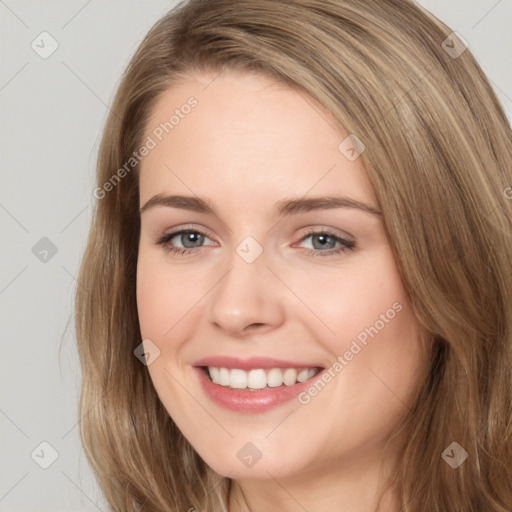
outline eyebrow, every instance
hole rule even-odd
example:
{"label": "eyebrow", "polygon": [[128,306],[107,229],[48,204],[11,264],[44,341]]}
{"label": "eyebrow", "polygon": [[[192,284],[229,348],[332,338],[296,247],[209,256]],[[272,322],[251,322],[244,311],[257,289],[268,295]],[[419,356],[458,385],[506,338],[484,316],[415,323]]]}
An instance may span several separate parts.
{"label": "eyebrow", "polygon": [[[322,197],[302,198],[287,199],[281,200],[275,203],[274,208],[279,216],[285,216],[309,212],[318,210],[340,208],[348,208],[357,209],[370,214],[378,216],[382,216],[382,211],[370,205],[347,197],[339,196],[326,196]],[[157,194],[148,200],[140,209],[140,214],[153,208],[158,206],[183,209],[216,216],[217,214],[208,200],[197,197],[177,195],[163,195]]]}

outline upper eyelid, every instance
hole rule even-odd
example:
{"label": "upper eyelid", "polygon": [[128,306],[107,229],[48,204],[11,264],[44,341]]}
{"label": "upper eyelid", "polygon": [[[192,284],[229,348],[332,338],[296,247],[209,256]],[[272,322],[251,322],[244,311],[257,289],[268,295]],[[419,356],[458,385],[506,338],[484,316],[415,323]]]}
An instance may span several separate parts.
{"label": "upper eyelid", "polygon": [[202,228],[197,228],[193,226],[189,226],[185,225],[186,226],[171,229],[168,233],[167,233],[162,236],[175,236],[182,233],[183,232],[197,232],[207,236],[208,238],[213,239],[210,235],[210,234],[209,230]]}

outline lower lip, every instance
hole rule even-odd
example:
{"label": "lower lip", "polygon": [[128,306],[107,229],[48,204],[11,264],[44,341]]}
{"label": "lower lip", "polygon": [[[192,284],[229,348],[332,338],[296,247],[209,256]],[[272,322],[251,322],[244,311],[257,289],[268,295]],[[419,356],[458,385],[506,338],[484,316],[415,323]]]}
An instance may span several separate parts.
{"label": "lower lip", "polygon": [[202,368],[198,367],[194,367],[202,387],[208,397],[217,404],[233,411],[245,413],[263,413],[295,398],[303,391],[309,387],[313,379],[317,379],[321,372],[301,383],[297,383],[291,386],[284,385],[279,387],[271,388],[267,388],[257,391],[238,390],[216,384],[211,381]]}

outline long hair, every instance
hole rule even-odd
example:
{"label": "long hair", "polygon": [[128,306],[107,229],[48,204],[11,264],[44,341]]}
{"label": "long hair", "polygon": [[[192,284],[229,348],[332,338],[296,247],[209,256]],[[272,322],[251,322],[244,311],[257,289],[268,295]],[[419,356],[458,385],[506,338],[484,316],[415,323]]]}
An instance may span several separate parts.
{"label": "long hair", "polygon": [[[403,512],[511,512],[512,498],[512,129],[492,88],[471,53],[447,26],[411,0],[191,0],[179,4],[152,27],[128,64],[116,93],[103,133],[98,156],[94,216],[80,269],[75,306],[76,332],[81,364],[80,431],[83,447],[108,502],[114,511],[178,512],[194,509],[211,512],[225,510],[232,480],[215,473],[194,451],[163,407],[152,384],[147,368],[133,354],[141,339],[136,302],[136,269],[140,226],[137,159],[132,156],[142,145],[150,113],[162,93],[183,77],[202,71],[238,70],[262,75],[308,93],[345,129],[363,142],[366,150],[360,155],[383,213],[386,233],[429,353],[427,377],[391,437],[403,436],[405,440],[393,477],[399,503]],[[467,452],[467,459],[456,468],[447,462],[454,448]]]}

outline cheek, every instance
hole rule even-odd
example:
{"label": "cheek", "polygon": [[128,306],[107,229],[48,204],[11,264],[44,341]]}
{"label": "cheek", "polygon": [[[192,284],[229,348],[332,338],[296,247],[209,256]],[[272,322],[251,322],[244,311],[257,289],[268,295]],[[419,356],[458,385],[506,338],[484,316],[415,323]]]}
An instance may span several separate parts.
{"label": "cheek", "polygon": [[178,321],[192,306],[194,296],[200,293],[197,287],[197,283],[184,278],[180,272],[169,273],[158,254],[152,253],[140,248],[137,269],[137,290],[136,295],[139,320],[142,337],[153,339],[160,345],[160,340],[167,338]]}
{"label": "cheek", "polygon": [[[420,345],[418,324],[410,306],[409,301],[391,251],[384,249],[359,265],[329,281],[325,287],[316,286],[323,293],[309,293],[311,308],[328,328],[312,330],[313,325],[318,326],[318,319],[311,327],[314,338],[326,348],[334,361],[341,357],[341,364],[333,368],[333,375],[343,377],[334,379],[340,387],[339,392],[349,401],[356,397],[360,407],[364,404],[370,409],[382,407],[381,414],[386,415],[386,409],[393,394],[405,400],[409,395],[422,372],[423,356]],[[304,288],[312,285],[303,281]],[[397,406],[402,406],[398,399]]]}
{"label": "cheek", "polygon": [[[171,274],[165,271],[165,267],[157,253],[140,248],[137,269],[137,288],[136,292],[138,315],[142,339],[150,339],[160,350],[159,356],[147,367],[156,391],[171,416],[180,418],[187,409],[187,395],[182,393],[180,385],[176,382],[183,382],[183,377],[181,365],[179,358],[181,346],[185,343],[187,336],[183,331],[190,329],[190,320],[193,315],[187,314],[193,304],[189,293],[183,289],[184,279],[178,272]],[[197,290],[192,287],[187,290]]]}
{"label": "cheek", "polygon": [[169,300],[176,300],[175,296],[169,293],[166,286],[163,286],[161,281],[156,278],[157,273],[147,269],[143,264],[138,270],[137,281],[137,304],[140,327],[143,338],[157,339],[163,336],[166,331],[171,327],[170,323],[171,319],[169,312],[173,310],[173,304],[169,304]]}
{"label": "cheek", "polygon": [[373,252],[349,268],[343,268],[338,272],[332,272],[329,278],[321,279],[304,276],[297,284],[297,290],[302,289],[302,293],[313,310],[328,329],[317,330],[317,337],[321,332],[324,340],[330,344],[336,353],[348,349],[351,340],[358,338],[363,341],[371,338],[370,333],[381,332],[397,329],[407,315],[407,296],[392,255],[386,247]]}
{"label": "cheek", "polygon": [[150,259],[145,257],[143,250],[141,255],[139,251],[139,259],[137,267],[137,308],[142,339],[150,339],[162,350],[161,340],[164,338],[166,332],[171,328],[172,317],[169,313],[173,311],[175,305],[169,302],[169,300],[177,300],[176,295],[169,293],[167,286],[163,285],[158,268]]}

